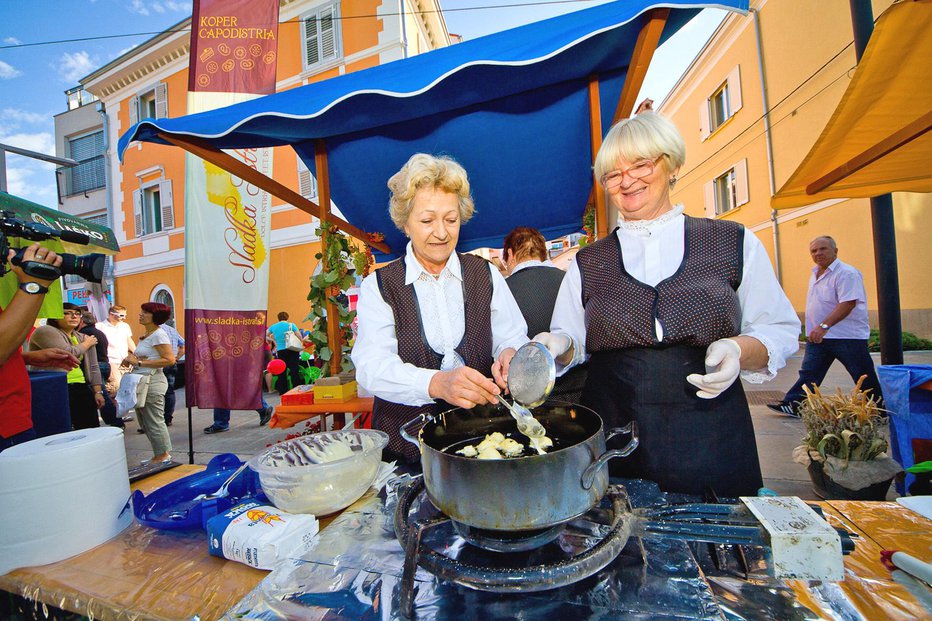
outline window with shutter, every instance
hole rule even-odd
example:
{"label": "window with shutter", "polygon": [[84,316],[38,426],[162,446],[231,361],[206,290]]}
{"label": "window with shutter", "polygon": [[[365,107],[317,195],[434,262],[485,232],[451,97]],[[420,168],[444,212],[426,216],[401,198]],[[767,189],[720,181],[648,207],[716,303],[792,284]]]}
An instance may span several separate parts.
{"label": "window with shutter", "polygon": [[143,210],[143,203],[142,190],[135,190],[133,193],[133,199],[134,221],[135,237],[138,238],[146,235],[146,231],[144,227]]}
{"label": "window with shutter", "polygon": [[174,228],[173,205],[172,184],[172,180],[165,180],[160,182],[159,186],[160,190],[159,194],[161,215],[161,230],[166,230]]}
{"label": "window with shutter", "polygon": [[328,60],[336,57],[334,13],[333,8],[321,11],[319,19],[320,33],[321,59]]}
{"label": "window with shutter", "polygon": [[737,207],[736,188],[736,178],[735,169],[732,168],[714,179],[714,195],[715,211],[716,215],[720,215],[729,212]]}
{"label": "window with shutter", "polygon": [[316,179],[306,166],[302,160],[298,157],[298,169],[299,193],[305,198],[312,200],[317,197],[317,186]]}
{"label": "window with shutter", "polygon": [[304,26],[304,69],[313,69],[325,64],[329,64],[341,58],[339,4],[333,3],[303,16]]}
{"label": "window with shutter", "polygon": [[155,88],[154,103],[155,101],[155,118],[164,118],[168,117],[167,85],[164,83],[159,83]]}
{"label": "window with shutter", "polygon": [[735,206],[739,207],[749,202],[749,191],[747,167],[747,159],[742,159],[734,166],[735,176]]}
{"label": "window with shutter", "polygon": [[740,110],[743,105],[740,80],[740,66],[736,66],[729,74],[724,82],[700,106],[700,127],[701,139],[705,140],[709,135],[723,125]]}
{"label": "window with shutter", "polygon": [[305,18],[305,32],[306,52],[305,65],[308,67],[315,65],[320,61],[319,48],[319,41],[317,25],[317,15],[312,15]]}
{"label": "window with shutter", "polygon": [[709,99],[709,113],[711,130],[715,130],[725,123],[731,115],[729,104],[728,84],[726,83],[719,87],[716,91]]}
{"label": "window with shutter", "polygon": [[103,137],[103,131],[99,131],[69,140],[70,157],[80,163],[76,166],[64,168],[64,178],[65,182],[64,195],[71,195],[105,187],[105,179]]}

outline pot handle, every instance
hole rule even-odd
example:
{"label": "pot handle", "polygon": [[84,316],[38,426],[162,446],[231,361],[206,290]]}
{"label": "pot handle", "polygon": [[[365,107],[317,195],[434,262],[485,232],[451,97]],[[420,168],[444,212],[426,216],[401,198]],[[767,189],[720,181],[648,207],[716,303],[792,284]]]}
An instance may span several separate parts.
{"label": "pot handle", "polygon": [[638,427],[636,421],[632,421],[623,427],[610,429],[606,436],[606,441],[618,435],[626,434],[630,434],[631,438],[626,446],[621,449],[608,450],[600,456],[591,464],[586,469],[583,473],[581,479],[582,488],[589,490],[593,484],[595,475],[610,459],[618,457],[625,457],[629,455],[638,447],[639,443]]}
{"label": "pot handle", "polygon": [[404,424],[400,428],[400,433],[403,438],[409,442],[420,448],[420,444],[419,440],[416,436],[421,426],[430,421],[433,420],[433,416],[426,413],[421,413],[421,414]]}

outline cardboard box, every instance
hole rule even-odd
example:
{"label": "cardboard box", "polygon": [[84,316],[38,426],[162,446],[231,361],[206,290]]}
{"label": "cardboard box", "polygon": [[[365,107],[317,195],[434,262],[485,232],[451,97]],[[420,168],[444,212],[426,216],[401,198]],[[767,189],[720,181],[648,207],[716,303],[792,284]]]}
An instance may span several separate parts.
{"label": "cardboard box", "polygon": [[[320,379],[314,386],[314,398],[316,403],[327,402],[345,402],[354,399],[357,393],[357,383],[353,381],[343,384],[333,384],[329,381],[322,384]],[[322,378],[329,380],[338,378]]]}
{"label": "cardboard box", "polygon": [[314,385],[300,385],[290,390],[281,396],[281,405],[309,405],[314,403]]}

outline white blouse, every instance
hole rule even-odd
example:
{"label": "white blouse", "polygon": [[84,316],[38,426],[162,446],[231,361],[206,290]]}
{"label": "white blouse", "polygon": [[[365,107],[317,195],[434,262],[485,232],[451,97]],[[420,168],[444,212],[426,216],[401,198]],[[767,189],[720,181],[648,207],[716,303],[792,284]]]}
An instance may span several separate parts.
{"label": "white blouse", "polygon": [[[391,308],[381,296],[376,275],[372,274],[362,282],[357,307],[358,329],[351,357],[356,369],[356,379],[365,389],[386,401],[414,406],[426,405],[433,402],[428,391],[430,381],[437,370],[421,368],[402,361],[399,357],[394,315]],[[463,366],[464,362],[454,349],[463,338],[465,327],[462,268],[457,253],[453,253],[439,276],[435,278],[419,264],[409,241],[405,256],[405,284],[414,283],[428,346],[443,356],[441,367],[443,371]],[[506,283],[497,269],[490,269],[493,291],[491,304],[492,354],[494,360],[508,347],[519,347],[528,341],[526,322]]]}
{"label": "white blouse", "polygon": [[[742,371],[742,377],[751,383],[761,383],[772,379],[790,356],[798,350],[800,324],[797,314],[777,281],[768,256],[759,239],[747,230],[744,236],[742,281],[737,290],[741,311],[741,335],[754,337],[766,347],[769,358],[766,369]],[[621,246],[625,268],[632,277],[650,286],[654,286],[675,273],[683,261],[685,221],[682,205],[677,205],[673,210],[652,221],[620,221],[617,233]],[[586,330],[581,295],[581,281],[578,263],[573,258],[558,294],[551,323],[551,332],[568,335],[574,341],[574,359],[563,369],[558,363],[558,375],[589,358],[585,350]],[[659,322],[655,321],[656,338],[662,340],[663,334]]]}

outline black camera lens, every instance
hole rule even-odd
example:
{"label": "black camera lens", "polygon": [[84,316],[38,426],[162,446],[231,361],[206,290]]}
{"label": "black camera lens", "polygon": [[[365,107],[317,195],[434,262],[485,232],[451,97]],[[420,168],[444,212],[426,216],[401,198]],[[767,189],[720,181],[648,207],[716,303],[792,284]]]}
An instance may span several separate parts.
{"label": "black camera lens", "polygon": [[90,282],[101,283],[104,271],[106,256],[100,253],[92,253],[85,255],[76,255],[65,253],[58,254],[62,259],[62,265],[58,267],[34,261],[23,261],[25,249],[20,247],[10,261],[15,265],[22,265],[25,273],[34,277],[46,280],[53,280],[64,274],[75,274]]}
{"label": "black camera lens", "polygon": [[87,281],[98,283],[102,281],[106,259],[104,254],[98,253],[92,253],[85,255],[61,254],[63,261],[61,267],[62,274],[74,274],[83,278]]}

